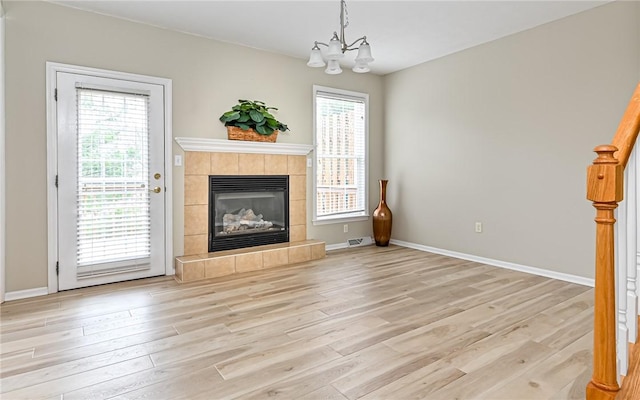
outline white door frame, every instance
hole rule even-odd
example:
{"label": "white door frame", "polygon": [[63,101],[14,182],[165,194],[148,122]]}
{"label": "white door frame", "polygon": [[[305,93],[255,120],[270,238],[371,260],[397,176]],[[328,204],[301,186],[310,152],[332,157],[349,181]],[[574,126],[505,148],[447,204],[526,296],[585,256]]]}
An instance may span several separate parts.
{"label": "white door frame", "polygon": [[6,122],[5,113],[5,22],[4,9],[0,1],[0,115],[1,119],[0,124],[0,303],[5,301],[5,284],[6,280],[5,267],[6,258],[5,243],[6,226],[5,217],[5,196],[6,192],[5,187],[5,120]]}
{"label": "white door frame", "polygon": [[55,185],[55,179],[57,171],[57,122],[55,94],[57,72],[63,72],[95,76],[105,78],[128,80],[159,85],[164,87],[164,101],[165,167],[165,227],[165,269],[166,275],[174,275],[173,250],[172,203],[172,131],[172,80],[163,78],[64,64],[50,62],[46,62],[46,97],[47,119],[47,207],[48,259],[47,263],[48,275],[48,293],[54,293],[58,291],[58,279],[56,268],[58,257],[57,245],[58,241],[57,189]]}

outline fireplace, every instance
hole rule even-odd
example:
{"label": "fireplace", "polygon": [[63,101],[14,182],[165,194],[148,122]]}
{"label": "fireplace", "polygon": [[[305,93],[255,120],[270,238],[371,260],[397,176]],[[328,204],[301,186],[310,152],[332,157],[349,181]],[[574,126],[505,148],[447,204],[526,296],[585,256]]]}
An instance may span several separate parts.
{"label": "fireplace", "polygon": [[289,176],[285,175],[209,175],[209,214],[208,251],[212,252],[264,245],[289,242]]}
{"label": "fireplace", "polygon": [[[184,163],[184,254],[175,258],[176,281],[189,282],[306,262],[323,258],[326,254],[325,242],[307,238],[307,155],[314,146],[285,143],[264,143],[196,138],[175,138],[177,142],[185,152]],[[210,213],[210,179],[212,175],[232,176],[232,182],[239,176],[288,176],[288,222],[289,237],[287,242],[265,246],[256,246],[234,250],[209,252]],[[264,221],[270,218],[263,214]]]}

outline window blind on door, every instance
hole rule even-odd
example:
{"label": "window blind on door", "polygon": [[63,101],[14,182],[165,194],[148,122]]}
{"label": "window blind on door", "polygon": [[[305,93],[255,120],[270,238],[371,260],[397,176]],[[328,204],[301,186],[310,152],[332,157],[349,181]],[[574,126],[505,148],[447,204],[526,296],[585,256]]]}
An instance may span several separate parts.
{"label": "window blind on door", "polygon": [[124,93],[76,87],[77,93],[77,263],[78,267],[107,263],[129,261],[133,265],[139,264],[150,256],[150,234],[151,230],[149,184],[149,95]]}
{"label": "window blind on door", "polygon": [[317,153],[316,198],[316,216],[321,217],[338,217],[360,213],[365,213],[366,180],[366,140],[365,113],[366,107],[364,99],[332,93],[318,91],[316,95],[316,149]]}

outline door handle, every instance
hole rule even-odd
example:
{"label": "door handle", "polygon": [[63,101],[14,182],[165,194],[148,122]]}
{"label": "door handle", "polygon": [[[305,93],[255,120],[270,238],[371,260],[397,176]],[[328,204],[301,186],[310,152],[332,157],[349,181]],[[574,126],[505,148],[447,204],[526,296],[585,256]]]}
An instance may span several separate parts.
{"label": "door handle", "polygon": [[153,192],[155,193],[159,193],[161,192],[161,188],[158,186],[157,186],[152,189],[149,190]]}

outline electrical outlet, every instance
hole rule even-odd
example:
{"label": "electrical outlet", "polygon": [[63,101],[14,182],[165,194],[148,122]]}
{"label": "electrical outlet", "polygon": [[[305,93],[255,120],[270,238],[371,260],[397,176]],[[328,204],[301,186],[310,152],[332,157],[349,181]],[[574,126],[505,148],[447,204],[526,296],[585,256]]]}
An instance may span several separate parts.
{"label": "electrical outlet", "polygon": [[480,222],[475,222],[475,232],[478,233],[482,233],[482,223]]}
{"label": "electrical outlet", "polygon": [[349,229],[348,228],[348,224],[344,224],[343,227],[343,231],[344,233],[348,233]]}

